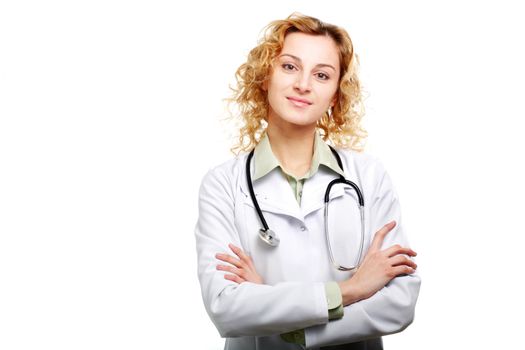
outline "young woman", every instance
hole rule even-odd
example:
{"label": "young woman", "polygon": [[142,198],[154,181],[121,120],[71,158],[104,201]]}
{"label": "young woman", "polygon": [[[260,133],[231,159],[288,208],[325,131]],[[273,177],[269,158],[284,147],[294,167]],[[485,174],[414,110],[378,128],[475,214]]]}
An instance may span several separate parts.
{"label": "young woman", "polygon": [[251,51],[247,61],[237,71],[238,86],[232,101],[237,103],[244,122],[240,135],[237,157],[210,170],[202,181],[199,198],[199,216],[195,231],[198,257],[198,272],[205,308],[222,337],[226,337],[225,349],[382,349],[381,336],[401,331],[412,322],[420,284],[413,258],[416,254],[409,246],[401,226],[400,206],[389,176],[376,158],[361,152],[361,143],[366,134],[359,125],[363,112],[356,57],[350,38],[345,30],[310,17],[293,13],[288,19],[271,22],[258,46]]}

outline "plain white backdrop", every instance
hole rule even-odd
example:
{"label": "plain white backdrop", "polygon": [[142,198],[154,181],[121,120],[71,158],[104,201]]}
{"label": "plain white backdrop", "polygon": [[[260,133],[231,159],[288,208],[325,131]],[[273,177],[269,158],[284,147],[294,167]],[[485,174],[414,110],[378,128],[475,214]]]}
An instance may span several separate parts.
{"label": "plain white backdrop", "polygon": [[364,124],[369,133],[367,151],[382,159],[399,193],[406,231],[418,256],[423,282],[414,324],[400,334],[385,337],[385,349],[520,348],[523,301],[524,186],[523,91],[525,53],[523,12],[518,2],[506,1],[334,1],[196,2],[107,0],[103,1],[3,1],[0,5],[0,349],[222,349],[223,343],[203,307],[198,283],[193,229],[197,218],[197,197],[200,181],[209,168],[229,159],[232,130],[220,120],[225,116],[223,99],[229,95],[228,86],[266,23],[298,11],[347,28],[361,61],[361,78],[367,94]]}

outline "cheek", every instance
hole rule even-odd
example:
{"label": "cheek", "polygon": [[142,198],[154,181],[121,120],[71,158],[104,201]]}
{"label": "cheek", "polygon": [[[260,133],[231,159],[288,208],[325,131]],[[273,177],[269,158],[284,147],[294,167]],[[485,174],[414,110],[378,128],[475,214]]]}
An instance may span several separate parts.
{"label": "cheek", "polygon": [[277,81],[275,80],[268,84],[268,88],[267,92],[269,102],[280,100],[280,98],[286,94],[287,87],[290,86],[282,79],[281,79]]}
{"label": "cheek", "polygon": [[290,86],[294,84],[294,83],[297,78],[294,74],[287,73],[280,71],[276,71],[271,75],[270,79],[270,83],[269,86],[274,89],[279,90]]}
{"label": "cheek", "polygon": [[277,96],[274,89],[269,89],[268,92],[267,96],[270,106],[274,108],[276,104]]}
{"label": "cheek", "polygon": [[337,94],[337,86],[334,86],[332,90],[331,88],[327,93],[325,97],[326,105],[327,103],[327,109],[333,101]]}
{"label": "cheek", "polygon": [[321,102],[319,107],[324,109],[328,109],[329,108],[334,96],[333,93],[329,92],[328,92],[319,97],[320,102]]}

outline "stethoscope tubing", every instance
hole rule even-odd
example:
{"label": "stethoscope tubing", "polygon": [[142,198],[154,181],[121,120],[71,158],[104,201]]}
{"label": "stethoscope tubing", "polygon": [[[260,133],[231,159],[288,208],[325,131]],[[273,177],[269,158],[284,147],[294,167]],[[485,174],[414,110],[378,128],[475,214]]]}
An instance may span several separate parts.
{"label": "stethoscope tubing", "polygon": [[251,198],[260,219],[262,226],[263,224],[264,231],[268,231],[269,227],[263,215],[255,196],[251,179],[250,168],[250,163],[254,153],[253,149],[249,154],[246,163],[246,175],[248,184],[248,188],[250,193]]}
{"label": "stethoscope tubing", "polygon": [[[353,182],[340,175],[340,178],[332,180],[328,185],[325,192],[324,201],[324,229],[331,262],[334,267],[341,271],[351,271],[357,269],[361,260],[364,242],[364,201],[362,193],[358,186]],[[352,187],[356,192],[358,199],[360,213],[361,229],[361,238],[357,257],[354,266],[348,267],[343,266],[336,263],[333,254],[329,237],[328,222],[328,211],[330,190],[334,185],[339,183],[343,183]],[[251,178],[250,164],[254,153],[253,149],[248,155],[246,162],[246,176],[249,192],[253,203],[263,228],[259,230],[259,237],[266,243],[271,246],[278,246],[280,241],[276,234],[270,229],[261,210],[255,195]],[[329,146],[337,161],[340,168],[343,169],[341,158],[335,149],[331,146]]]}

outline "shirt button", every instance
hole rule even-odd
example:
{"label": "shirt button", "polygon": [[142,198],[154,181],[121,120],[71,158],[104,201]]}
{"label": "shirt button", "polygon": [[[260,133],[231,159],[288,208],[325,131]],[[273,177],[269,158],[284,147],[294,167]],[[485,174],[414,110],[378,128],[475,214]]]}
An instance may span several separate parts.
{"label": "shirt button", "polygon": [[299,191],[299,195],[301,198],[302,194],[302,191]]}

